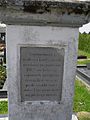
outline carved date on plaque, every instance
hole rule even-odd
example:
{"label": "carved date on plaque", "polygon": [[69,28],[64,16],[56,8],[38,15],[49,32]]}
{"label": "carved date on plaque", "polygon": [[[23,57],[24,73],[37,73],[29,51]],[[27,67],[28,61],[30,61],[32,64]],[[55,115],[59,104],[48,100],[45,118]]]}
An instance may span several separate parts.
{"label": "carved date on plaque", "polygon": [[30,47],[26,46],[28,47],[20,47],[20,84],[21,100],[22,102],[27,101],[59,101],[61,100],[62,86],[63,75],[64,57],[64,50],[62,47],[61,49],[49,47]]}

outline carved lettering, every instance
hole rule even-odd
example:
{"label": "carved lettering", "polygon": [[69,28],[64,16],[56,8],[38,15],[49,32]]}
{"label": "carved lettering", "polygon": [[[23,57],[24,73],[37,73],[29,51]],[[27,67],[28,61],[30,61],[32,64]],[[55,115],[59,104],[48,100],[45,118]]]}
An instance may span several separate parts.
{"label": "carved lettering", "polygon": [[20,47],[20,74],[21,96],[21,101],[40,101],[44,100],[53,101],[60,101],[61,97],[62,89],[63,71],[64,61],[64,50],[63,48],[61,49],[46,47]]}

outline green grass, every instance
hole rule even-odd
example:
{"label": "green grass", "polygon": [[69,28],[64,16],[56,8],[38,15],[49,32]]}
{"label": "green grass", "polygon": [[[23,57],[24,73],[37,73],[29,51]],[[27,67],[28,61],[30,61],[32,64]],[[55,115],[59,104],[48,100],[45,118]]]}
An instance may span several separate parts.
{"label": "green grass", "polygon": [[7,114],[8,112],[8,102],[6,101],[0,101],[0,114]]}
{"label": "green grass", "polygon": [[90,34],[79,34],[79,50],[82,50],[86,52],[90,53]]}
{"label": "green grass", "polygon": [[90,60],[79,60],[78,59],[77,64],[85,64],[90,63]]}
{"label": "green grass", "polygon": [[73,111],[77,113],[78,120],[90,120],[90,88],[87,88],[85,84],[78,80],[76,80],[75,83],[75,91],[74,102],[74,106]]}
{"label": "green grass", "polygon": [[0,65],[0,88],[1,90],[3,86],[6,79],[6,68],[5,67]]}
{"label": "green grass", "polygon": [[74,102],[74,106],[73,111],[76,112],[85,111],[90,112],[90,90],[88,90],[84,84],[80,81],[76,80],[75,83],[75,91]]}
{"label": "green grass", "polygon": [[79,120],[90,120],[90,118],[84,117],[80,118],[77,119]]}
{"label": "green grass", "polygon": [[5,67],[0,65],[0,80],[5,80],[6,78],[6,68]]}
{"label": "green grass", "polygon": [[87,59],[82,60],[78,60],[77,63],[78,64],[85,64],[90,63],[90,53],[83,51],[79,50],[78,53],[79,57],[81,55],[87,56]]}
{"label": "green grass", "polygon": [[78,53],[78,55],[83,55],[88,57],[86,58],[90,58],[90,53],[88,52],[84,52],[86,51],[79,50]]}
{"label": "green grass", "polygon": [[80,116],[82,117],[78,117],[78,120],[90,120],[90,117],[86,116],[88,117],[84,116]]}

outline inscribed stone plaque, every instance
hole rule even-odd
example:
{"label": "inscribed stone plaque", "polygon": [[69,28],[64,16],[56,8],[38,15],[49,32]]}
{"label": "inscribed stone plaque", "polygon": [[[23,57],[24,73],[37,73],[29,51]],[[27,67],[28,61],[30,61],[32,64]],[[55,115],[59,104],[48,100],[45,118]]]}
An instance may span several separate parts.
{"label": "inscribed stone plaque", "polygon": [[31,47],[25,46],[27,47],[20,47],[20,84],[21,100],[22,102],[27,101],[59,101],[61,100],[62,86],[63,75],[64,57],[64,50],[62,47],[61,49],[49,47]]}

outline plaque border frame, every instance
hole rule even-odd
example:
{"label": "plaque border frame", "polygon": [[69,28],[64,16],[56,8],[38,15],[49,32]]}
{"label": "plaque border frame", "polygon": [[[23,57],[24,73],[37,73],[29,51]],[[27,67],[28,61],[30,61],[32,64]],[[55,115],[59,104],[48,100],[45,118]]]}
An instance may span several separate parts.
{"label": "plaque border frame", "polygon": [[[65,54],[66,46],[68,45],[63,44],[65,45],[51,45],[37,44],[18,44],[17,47],[17,57],[18,55],[17,60],[17,80],[19,81],[18,84],[18,102],[21,103],[28,103],[37,102],[41,103],[54,102],[54,101],[44,100],[38,101],[22,101],[21,98],[21,91],[20,86],[21,88],[20,82],[21,84],[20,77],[20,47],[40,47],[51,48],[62,49],[63,47],[64,51],[64,56],[63,69],[62,82],[62,86],[63,88],[64,71],[65,61]],[[61,100],[62,102],[62,87],[61,89],[61,97],[60,101],[55,101],[56,102],[60,104]]]}

